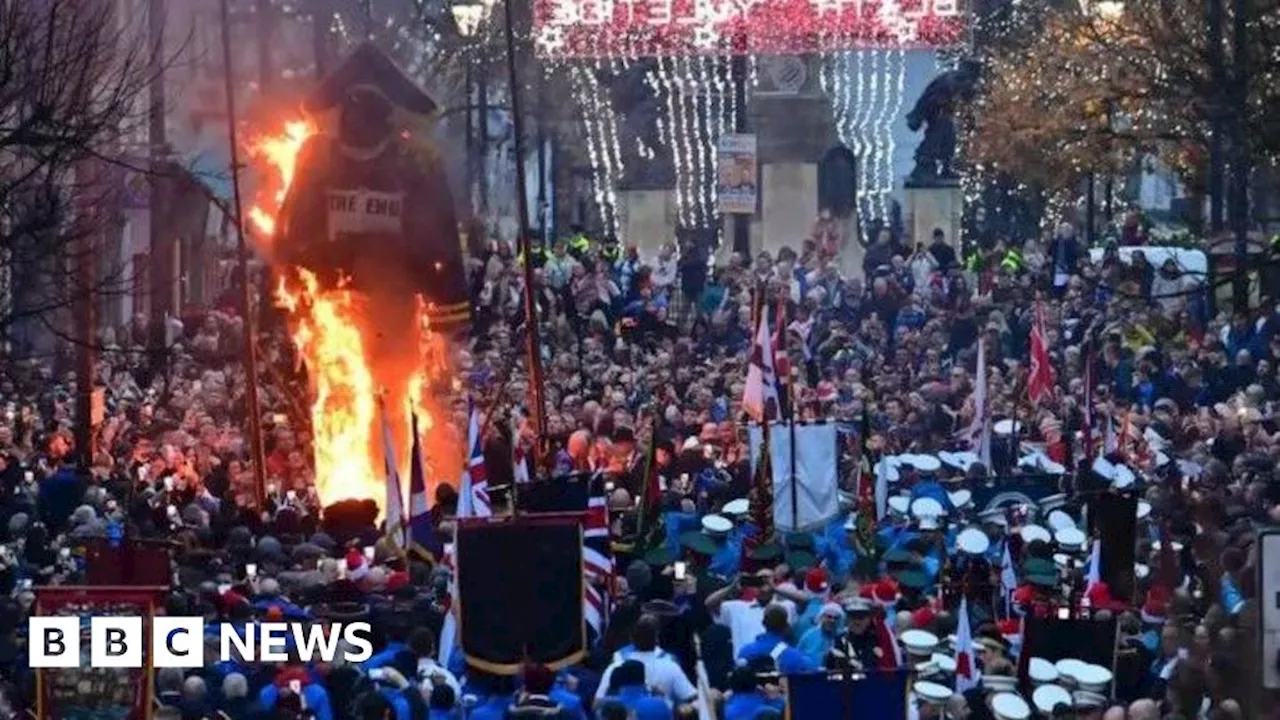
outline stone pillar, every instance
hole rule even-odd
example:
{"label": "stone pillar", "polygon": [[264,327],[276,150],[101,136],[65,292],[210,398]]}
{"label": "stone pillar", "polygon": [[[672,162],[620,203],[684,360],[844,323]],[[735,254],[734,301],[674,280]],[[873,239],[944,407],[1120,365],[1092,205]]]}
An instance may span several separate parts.
{"label": "stone pillar", "polygon": [[781,247],[788,246],[799,254],[804,239],[808,237],[818,212],[817,164],[810,162],[770,162],[761,167],[761,245],[752,247],[757,252],[764,250],[775,256]]}
{"label": "stone pillar", "polygon": [[757,86],[752,93],[749,111],[749,131],[757,134],[757,150],[760,166],[760,211],[752,222],[751,245],[754,254],[766,249],[773,255],[785,245],[798,252],[810,233],[818,212],[818,164],[825,152],[839,143],[833,120],[832,109],[819,81],[821,59],[813,56],[767,56],[759,58]]}
{"label": "stone pillar", "polygon": [[941,229],[945,234],[946,241],[954,247],[958,248],[961,229],[963,209],[963,196],[961,188],[957,185],[926,187],[916,187],[908,185],[904,188],[905,194],[905,227],[911,235],[908,247],[922,242],[926,247],[932,240],[932,234],[935,229]]}
{"label": "stone pillar", "polygon": [[662,244],[675,241],[677,211],[673,191],[664,189],[631,189],[617,191],[619,225],[623,243],[636,246],[640,251],[642,259],[655,257]]}

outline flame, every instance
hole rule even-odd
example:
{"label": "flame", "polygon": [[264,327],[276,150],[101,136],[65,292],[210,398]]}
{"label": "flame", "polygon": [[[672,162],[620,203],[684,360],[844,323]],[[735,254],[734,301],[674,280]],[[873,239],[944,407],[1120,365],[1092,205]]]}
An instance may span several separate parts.
{"label": "flame", "polygon": [[[378,503],[380,516],[385,512],[386,484],[382,422],[390,424],[406,510],[411,461],[410,413],[418,414],[429,496],[434,494],[433,480],[458,478],[463,466],[458,435],[451,423],[440,421],[448,416],[440,381],[451,376],[447,341],[429,328],[421,296],[411,308],[412,327],[397,327],[387,316],[411,316],[399,299],[375,301],[340,284],[335,288],[323,288],[314,274],[302,268],[286,268],[274,289],[275,303],[287,313],[291,338],[300,364],[306,368],[311,399],[310,413],[316,489],[324,506],[346,499],[373,499]],[[310,121],[290,121],[276,135],[259,137],[249,149],[274,177],[249,212],[249,220],[268,238],[273,230],[297,169],[297,157],[307,139],[318,131]],[[419,342],[389,342],[384,338],[416,333]]]}
{"label": "flame", "polygon": [[270,198],[270,210],[261,202],[253,204],[248,211],[248,219],[264,238],[274,234],[276,218],[295,175],[298,156],[307,140],[319,131],[311,120],[302,119],[286,122],[282,131],[276,135],[261,136],[251,143],[249,149],[252,158],[265,162],[274,172],[273,184],[275,189],[265,194]]}

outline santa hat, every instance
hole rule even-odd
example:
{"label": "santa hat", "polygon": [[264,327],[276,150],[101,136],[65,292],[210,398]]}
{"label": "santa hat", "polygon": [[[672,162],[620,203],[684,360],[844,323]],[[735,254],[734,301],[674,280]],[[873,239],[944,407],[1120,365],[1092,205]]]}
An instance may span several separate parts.
{"label": "santa hat", "polygon": [[866,598],[877,604],[883,606],[888,606],[893,604],[898,600],[899,596],[898,588],[896,583],[890,579],[886,579],[872,584],[868,587]]}
{"label": "santa hat", "polygon": [[1090,607],[1094,609],[1101,609],[1114,610],[1122,608],[1124,604],[1117,601],[1110,594],[1109,586],[1104,581],[1097,581],[1084,593]]}
{"label": "santa hat", "polygon": [[1140,613],[1142,623],[1156,625],[1163,624],[1166,618],[1168,606],[1171,598],[1171,592],[1162,586],[1154,586],[1148,592]]}
{"label": "santa hat", "polygon": [[398,571],[390,574],[386,581],[386,591],[389,593],[394,593],[409,585],[410,577],[408,571]]}
{"label": "santa hat", "polygon": [[358,582],[368,575],[369,570],[366,559],[361,551],[356,548],[351,548],[346,555],[345,560],[347,571],[347,577],[354,582]]}
{"label": "santa hat", "polygon": [[918,609],[912,613],[912,627],[922,629],[929,627],[936,618],[936,613],[931,607],[927,606]]}
{"label": "santa hat", "polygon": [[829,578],[826,570],[822,568],[813,568],[806,573],[804,581],[805,587],[809,592],[818,593],[824,593],[829,587]]}

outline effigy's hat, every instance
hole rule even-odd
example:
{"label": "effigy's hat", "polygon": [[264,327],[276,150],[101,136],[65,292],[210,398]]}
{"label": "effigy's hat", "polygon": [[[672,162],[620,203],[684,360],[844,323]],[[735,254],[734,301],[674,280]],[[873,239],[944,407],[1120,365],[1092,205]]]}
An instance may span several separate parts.
{"label": "effigy's hat", "polygon": [[404,73],[385,53],[372,43],[366,41],[357,46],[338,68],[323,79],[319,85],[307,99],[305,105],[307,109],[314,112],[332,109],[359,92],[372,92],[394,106],[419,115],[428,115],[436,111],[438,104],[407,77]]}

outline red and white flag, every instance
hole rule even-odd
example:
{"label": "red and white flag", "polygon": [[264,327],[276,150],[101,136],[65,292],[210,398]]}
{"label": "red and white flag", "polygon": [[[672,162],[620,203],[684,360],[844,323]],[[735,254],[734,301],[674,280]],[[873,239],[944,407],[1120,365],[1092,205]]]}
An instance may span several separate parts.
{"label": "red and white flag", "polygon": [[458,517],[490,517],[492,513],[488,491],[488,480],[480,434],[480,418],[478,410],[473,406],[471,410],[468,433],[468,443],[469,455],[466,468],[464,469],[459,487]]}
{"label": "red and white flag", "polygon": [[779,400],[778,383],[775,366],[772,336],[769,329],[767,314],[762,309],[755,339],[752,346],[743,397],[743,407],[753,420],[760,422],[777,420],[779,416]]}
{"label": "red and white flag", "polygon": [[955,676],[955,692],[962,694],[977,686],[980,680],[980,674],[975,663],[969,615],[967,607],[967,598],[962,597],[959,612],[955,644],[954,642],[956,667]]}
{"label": "red and white flag", "polygon": [[1033,405],[1052,394],[1054,379],[1054,374],[1046,342],[1043,311],[1041,304],[1037,300],[1034,310],[1034,320],[1030,335],[1030,372],[1027,383],[1028,399]]}
{"label": "red and white flag", "polygon": [[608,586],[612,581],[614,570],[613,558],[609,540],[609,513],[602,479],[596,478],[592,481],[583,527],[584,610],[584,619],[598,634],[602,632],[608,612]]}

